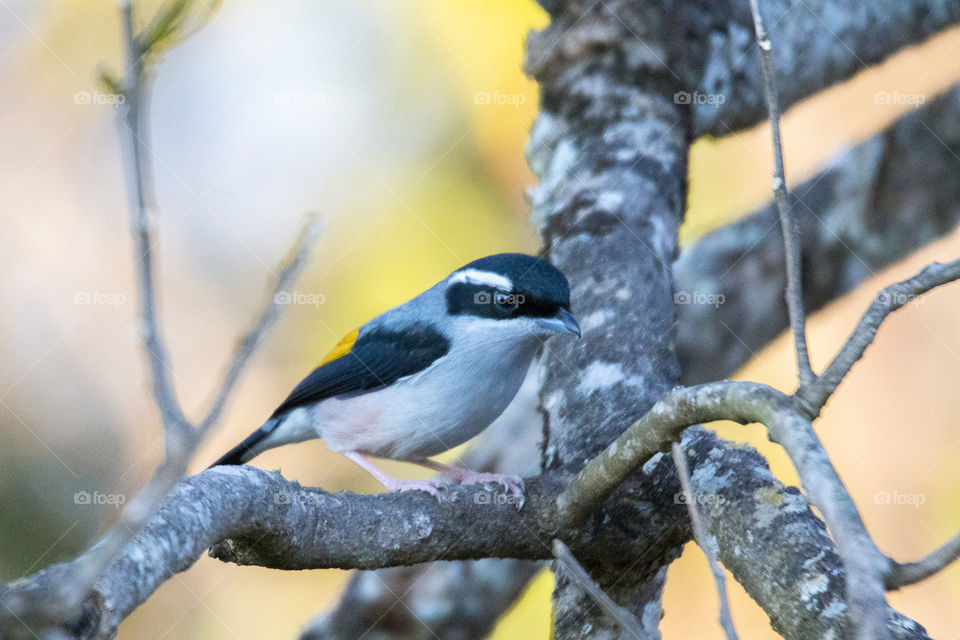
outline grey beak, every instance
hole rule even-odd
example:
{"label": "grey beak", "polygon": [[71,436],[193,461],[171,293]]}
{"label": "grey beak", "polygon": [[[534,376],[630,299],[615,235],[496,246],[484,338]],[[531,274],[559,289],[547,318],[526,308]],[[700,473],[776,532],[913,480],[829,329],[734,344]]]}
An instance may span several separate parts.
{"label": "grey beak", "polygon": [[568,310],[561,308],[555,317],[549,318],[542,318],[538,320],[538,324],[544,328],[553,332],[574,335],[581,338],[581,330],[579,325],[573,315]]}

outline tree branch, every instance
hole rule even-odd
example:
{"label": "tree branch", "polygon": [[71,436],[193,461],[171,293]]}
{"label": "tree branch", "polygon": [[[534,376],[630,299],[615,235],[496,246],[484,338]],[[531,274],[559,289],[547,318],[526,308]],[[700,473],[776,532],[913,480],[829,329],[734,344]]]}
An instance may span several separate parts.
{"label": "tree branch", "polygon": [[724,419],[746,424],[758,421],[766,426],[772,439],[783,446],[797,470],[812,504],[820,510],[833,536],[847,572],[847,590],[851,621],[863,637],[881,638],[889,635],[884,584],[894,565],[876,546],[867,532],[855,506],[814,433],[807,418],[793,398],[760,384],[745,382],[719,382],[673,390],[665,395],[645,416],[633,424],[608,448],[584,467],[558,498],[559,525],[572,529],[582,524],[593,509],[607,498],[611,487],[628,478],[635,469],[652,455],[665,450],[687,425]]}
{"label": "tree branch", "polygon": [[[173,574],[188,568],[209,544],[215,557],[239,563],[287,569],[397,566],[426,561],[491,557],[550,558],[550,541],[557,537],[568,543],[582,561],[601,566],[635,567],[688,538],[689,532],[674,525],[683,512],[679,486],[662,456],[655,456],[609,497],[587,526],[565,527],[555,506],[564,488],[564,478],[542,477],[529,480],[524,510],[476,502],[472,495],[482,487],[452,487],[452,502],[439,504],[427,496],[408,493],[360,496],[348,493],[330,494],[286,481],[279,474],[250,467],[218,467],[181,481],[99,581],[93,594],[84,603],[84,616],[64,627],[74,638],[109,637],[120,622]],[[703,429],[691,429],[684,445],[701,464],[694,465],[691,479],[694,492],[723,496],[722,500],[703,502],[703,512],[726,565],[770,614],[776,627],[789,639],[842,635],[845,622],[842,605],[844,570],[830,540],[798,491],[786,489],[771,475],[762,457],[750,448],[722,443]],[[17,582],[0,586],[0,607],[22,618],[27,629],[41,630],[29,605],[32,592],[46,591],[72,573],[72,564],[55,565]],[[741,396],[748,412],[768,394],[763,386],[735,382],[732,396]],[[921,627],[885,608],[898,638],[925,638]],[[703,398],[705,412],[723,406],[710,390],[727,387],[719,383],[691,391],[692,397]],[[4,638],[33,637],[12,621],[0,626]],[[680,394],[676,410],[693,421],[710,417],[684,405]],[[642,525],[624,534],[619,523],[643,513]],[[788,568],[803,580],[770,581],[770,572],[780,573]],[[672,430],[669,416],[662,425],[650,425],[654,434]],[[635,449],[621,449],[621,456],[643,456]],[[740,412],[736,405],[725,407],[727,416]],[[784,540],[784,526],[793,533]]]}
{"label": "tree branch", "polygon": [[[793,206],[804,257],[804,307],[814,312],[851,290],[872,275],[955,228],[960,221],[960,174],[956,170],[955,150],[960,148],[960,130],[956,126],[956,114],[960,108],[960,87],[900,118],[886,129],[842,153],[820,173],[793,190]],[[746,218],[710,233],[682,252],[672,267],[677,290],[712,300],[723,300],[722,305],[678,304],[678,353],[685,385],[726,378],[789,326],[783,292],[786,286],[783,245],[775,232],[778,213],[773,202]]]}
{"label": "tree branch", "polygon": [[[898,119],[883,131],[841,153],[824,170],[792,191],[804,262],[805,308],[814,312],[851,290],[867,277],[953,229],[960,220],[960,174],[954,170],[952,149],[960,148],[960,130],[956,126],[956,114],[960,107],[960,89],[956,88]],[[725,300],[721,305],[678,304],[678,355],[686,385],[727,378],[789,325],[783,292],[786,286],[783,242],[776,232],[778,213],[773,202],[752,215],[712,232],[682,252],[672,267],[676,290]],[[432,638],[405,607],[396,607],[383,619],[380,614],[415,582],[419,585],[402,600],[423,619],[419,598],[450,598],[448,605],[429,609],[440,613],[426,622],[441,638],[451,624],[475,630],[465,637],[482,638],[488,635],[497,612],[504,611],[535,570],[537,565],[511,560],[492,560],[475,571],[452,565],[381,571],[375,579],[360,574],[353,580],[365,582],[356,592],[382,594],[361,601],[347,594],[338,611],[341,629],[346,618],[376,622],[376,632],[405,634],[416,628]],[[515,474],[524,470],[495,465],[502,455],[523,460],[535,454],[541,429],[532,414],[527,422],[516,421],[498,437],[489,429],[468,455],[467,467]],[[489,584],[503,584],[501,604],[495,607]],[[754,597],[772,607],[775,599],[761,594]],[[520,434],[532,444],[519,446],[515,439]],[[323,633],[332,634],[337,627],[325,624]],[[782,596],[788,601],[797,599],[797,594]],[[484,602],[482,610],[470,602]]]}
{"label": "tree branch", "polygon": [[887,316],[936,287],[953,282],[960,278],[960,259],[946,264],[933,263],[911,278],[888,286],[878,293],[868,309],[861,318],[850,337],[821,375],[811,387],[802,390],[798,393],[812,406],[819,410],[823,407],[856,362],[862,357],[866,350],[872,343],[880,326]]}
{"label": "tree branch", "polygon": [[151,81],[144,59],[148,52],[135,34],[133,2],[127,1],[120,4],[122,32],[125,53],[124,96],[119,127],[125,155],[125,172],[134,244],[141,317],[140,336],[150,368],[153,396],[160,413],[166,437],[168,458],[176,455],[186,446],[189,439],[190,426],[181,408],[171,381],[171,372],[165,344],[159,325],[156,309],[154,243],[152,232],[155,207],[152,174],[147,147],[149,128],[147,124],[147,106]]}
{"label": "tree branch", "polygon": [[[773,66],[778,70],[780,106],[785,110],[807,97],[849,78],[906,47],[920,42],[960,22],[960,5],[950,0],[904,0],[897,2],[851,3],[847,0],[809,0],[799,3],[789,0],[764,0],[761,7],[771,36],[777,45],[772,54]],[[767,117],[763,80],[754,73],[757,63],[751,13],[742,0],[714,0],[690,5],[688,11],[702,11],[704,15],[686,19],[691,31],[684,41],[700,47],[695,53],[704,56],[691,65],[693,73],[684,89],[690,94],[724,97],[722,101],[693,103],[694,135],[723,137],[733,131],[755,125]]]}
{"label": "tree branch", "polygon": [[919,582],[934,575],[945,568],[960,557],[960,532],[941,547],[919,561],[907,563],[895,563],[888,576],[886,583],[887,588],[891,590]]}
{"label": "tree branch", "polygon": [[785,291],[789,320],[793,336],[800,388],[805,387],[813,382],[815,375],[811,367],[807,346],[801,275],[801,255],[786,182],[781,136],[779,99],[777,89],[776,70],[773,65],[772,44],[765,29],[756,0],[750,0],[750,4],[761,61],[763,84],[773,141],[774,169],[772,188],[778,212],[784,247],[787,285]]}

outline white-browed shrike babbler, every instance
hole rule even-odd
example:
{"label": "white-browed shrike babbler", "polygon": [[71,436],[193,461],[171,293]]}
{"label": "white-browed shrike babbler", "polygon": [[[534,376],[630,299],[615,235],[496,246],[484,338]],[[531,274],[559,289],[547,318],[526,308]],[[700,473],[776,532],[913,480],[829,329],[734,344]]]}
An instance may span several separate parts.
{"label": "white-browed shrike babbler", "polygon": [[523,483],[518,477],[469,471],[436,462],[427,458],[453,448],[481,432],[501,414],[515,396],[536,353],[545,338],[556,333],[580,336],[580,329],[570,310],[568,281],[560,271],[540,258],[510,253],[487,256],[470,263],[411,300],[380,315],[346,336],[294,390],[263,425],[211,466],[243,464],[268,449],[317,437],[368,471],[390,491],[421,490],[441,499],[439,480],[413,480],[393,478],[373,466],[369,456],[412,462],[440,472],[464,484],[496,482],[522,500]]}

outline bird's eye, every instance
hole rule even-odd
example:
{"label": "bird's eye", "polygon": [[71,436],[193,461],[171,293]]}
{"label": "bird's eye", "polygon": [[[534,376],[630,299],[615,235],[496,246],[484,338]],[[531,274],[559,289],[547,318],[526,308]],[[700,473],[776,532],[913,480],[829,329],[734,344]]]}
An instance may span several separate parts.
{"label": "bird's eye", "polygon": [[493,300],[494,305],[501,313],[511,313],[517,308],[517,296],[502,290],[498,290],[494,293]]}

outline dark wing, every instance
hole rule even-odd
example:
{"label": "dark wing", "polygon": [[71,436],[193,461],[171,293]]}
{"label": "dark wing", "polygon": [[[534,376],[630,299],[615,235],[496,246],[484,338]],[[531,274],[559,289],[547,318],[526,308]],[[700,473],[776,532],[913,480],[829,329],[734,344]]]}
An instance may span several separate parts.
{"label": "dark wing", "polygon": [[414,325],[401,332],[383,329],[375,329],[359,336],[348,351],[320,365],[299,384],[276,410],[272,417],[277,417],[299,407],[332,397],[354,393],[371,391],[385,387],[399,379],[416,373],[426,368],[449,350],[449,340],[438,331],[428,326]]}

